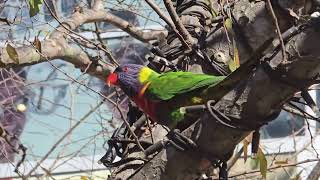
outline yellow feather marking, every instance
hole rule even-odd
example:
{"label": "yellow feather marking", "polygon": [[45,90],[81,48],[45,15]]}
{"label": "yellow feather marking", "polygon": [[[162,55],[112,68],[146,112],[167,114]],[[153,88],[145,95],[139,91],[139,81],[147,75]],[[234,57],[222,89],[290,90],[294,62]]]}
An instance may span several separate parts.
{"label": "yellow feather marking", "polygon": [[143,83],[147,80],[148,80],[148,79],[152,73],[152,70],[146,67],[143,67],[140,71],[139,76],[139,78],[138,76],[140,82]]}
{"label": "yellow feather marking", "polygon": [[194,97],[191,99],[192,103],[197,104],[203,103],[203,99],[199,97]]}
{"label": "yellow feather marking", "polygon": [[146,83],[140,91],[138,95],[140,99],[142,97],[149,86],[150,84],[150,82]]}

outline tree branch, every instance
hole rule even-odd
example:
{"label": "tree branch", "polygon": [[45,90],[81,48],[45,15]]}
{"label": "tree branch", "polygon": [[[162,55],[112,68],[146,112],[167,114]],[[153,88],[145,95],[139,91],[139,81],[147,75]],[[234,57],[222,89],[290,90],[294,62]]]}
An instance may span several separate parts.
{"label": "tree branch", "polygon": [[[277,73],[276,77],[266,71],[262,65],[254,65],[255,69],[250,69],[247,74],[242,74],[237,78],[242,80],[237,82],[232,85],[233,89],[218,102],[215,107],[226,114],[233,117],[237,117],[236,122],[248,127],[255,124],[261,125],[274,119],[272,115],[279,111],[284,103],[290,99],[294,94],[302,88],[305,88],[312,84],[310,80],[317,76],[320,66],[320,52],[317,40],[320,38],[320,33],[313,28],[306,30],[292,38],[290,42],[286,45],[286,52],[290,54],[287,62],[282,61],[281,53],[277,52],[275,56],[269,59],[272,68],[271,73]],[[235,147],[249,132],[239,129],[228,128],[218,123],[208,114],[204,112],[201,122],[203,129],[197,141],[198,148],[184,152],[180,152],[175,149],[170,147],[161,151],[161,152],[142,168],[132,175],[131,179],[187,179],[193,179],[192,176],[199,173],[198,166],[202,158],[213,159],[229,159]],[[276,37],[272,19],[270,19],[265,2],[261,1],[253,3],[248,0],[242,0],[235,3],[233,12],[236,22],[244,33],[243,35],[248,39],[248,42],[236,41],[239,46],[240,59],[258,62],[262,59],[246,58],[251,56],[244,47],[243,43],[248,43],[255,51],[268,42]],[[218,34],[213,32],[211,41],[208,41],[208,46],[212,47],[214,52],[229,52],[227,38],[224,37],[224,33]],[[296,87],[286,83],[276,78],[282,76],[295,83]],[[191,126],[184,133],[190,138],[194,132]],[[282,23],[280,28],[285,29],[289,28],[286,23]],[[126,178],[125,172],[121,172],[117,177]],[[214,32],[223,32],[222,27],[219,29],[214,29]],[[246,66],[240,67],[240,70]],[[281,16],[277,19],[282,19]]]}
{"label": "tree branch", "polygon": [[190,51],[190,47],[189,45],[185,40],[181,34],[180,34],[172,20],[165,15],[161,10],[159,6],[157,6],[157,4],[152,0],[146,0],[146,1],[153,10],[158,14],[160,18],[164,20],[171,29],[176,35],[183,45],[189,49]]}
{"label": "tree branch", "polygon": [[108,12],[103,9],[97,10],[87,9],[83,9],[83,10],[75,12],[70,18],[63,22],[62,23],[50,36],[51,39],[57,39],[63,36],[70,34],[70,31],[72,31],[79,27],[81,25],[86,23],[99,22],[105,22],[110,23],[115,26],[126,32],[133,37],[143,42],[148,42],[151,40],[156,40],[159,34],[164,33],[163,31],[145,32],[139,28],[133,25],[127,21],[120,18]]}
{"label": "tree branch", "polygon": [[104,8],[103,3],[103,1],[101,0],[94,0],[94,3],[92,7],[93,10],[100,10]]}
{"label": "tree branch", "polygon": [[[61,39],[55,40],[48,39],[41,42],[41,55],[35,47],[31,45],[22,47],[15,48],[18,56],[18,62],[11,59],[5,47],[1,49],[0,63],[0,67],[6,68],[9,67],[26,66],[39,63],[45,62],[48,60],[61,59],[73,64],[76,67],[82,69],[82,70],[87,69],[87,73],[103,79],[105,76],[105,74],[113,70],[113,66],[106,64],[100,64],[100,66],[90,66],[90,65],[92,62],[86,54],[80,49],[70,45]],[[90,67],[89,70],[88,67],[89,65]]]}
{"label": "tree branch", "polygon": [[307,179],[310,180],[318,180],[320,176],[320,161],[318,161],[316,165],[314,167],[311,172],[308,176]]}
{"label": "tree branch", "polygon": [[168,12],[172,19],[173,23],[174,23],[176,28],[185,40],[188,45],[191,46],[195,43],[194,40],[190,34],[184,26],[179,17],[177,13],[176,12],[175,8],[174,8],[171,0],[164,0],[164,3]]}

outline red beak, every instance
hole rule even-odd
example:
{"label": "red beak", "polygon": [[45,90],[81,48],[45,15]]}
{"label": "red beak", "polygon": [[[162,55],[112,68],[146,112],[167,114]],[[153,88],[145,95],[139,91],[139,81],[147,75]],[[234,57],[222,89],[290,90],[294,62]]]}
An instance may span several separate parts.
{"label": "red beak", "polygon": [[118,77],[116,73],[111,73],[108,77],[106,81],[107,84],[110,88],[111,86],[112,85],[116,85],[118,80]]}

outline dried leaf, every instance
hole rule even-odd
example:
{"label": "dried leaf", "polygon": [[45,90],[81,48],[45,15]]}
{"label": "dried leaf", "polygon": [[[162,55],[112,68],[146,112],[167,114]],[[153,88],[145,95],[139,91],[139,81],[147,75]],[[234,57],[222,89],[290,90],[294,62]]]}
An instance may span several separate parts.
{"label": "dried leaf", "polygon": [[245,139],[243,141],[243,152],[244,156],[243,159],[244,157],[244,162],[248,161],[247,160],[248,154],[248,145],[251,143],[249,142]]}
{"label": "dried leaf", "polygon": [[19,63],[19,60],[17,52],[15,48],[9,44],[8,44],[6,48],[6,50],[9,56],[15,63]]}
{"label": "dried leaf", "polygon": [[245,163],[247,159],[248,154],[247,156],[248,152],[248,145],[251,143],[252,139],[252,131],[248,136],[247,135],[243,141],[242,140],[243,146],[244,159]]}
{"label": "dried leaf", "polygon": [[7,18],[0,18],[0,21],[3,22],[4,22],[8,25],[10,25],[10,23]]}
{"label": "dried leaf", "polygon": [[234,54],[234,58],[229,60],[228,63],[229,68],[231,71],[232,72],[236,70],[236,69],[240,67],[240,63],[238,50],[235,39],[233,37],[233,46]]}
{"label": "dried leaf", "polygon": [[41,1],[43,0],[29,0],[29,9],[30,7],[29,13],[30,17],[32,17],[38,14],[41,8],[43,2]]}
{"label": "dried leaf", "polygon": [[238,49],[235,40],[234,42],[234,63],[235,61],[236,68],[240,67],[240,61]]}
{"label": "dried leaf", "polygon": [[253,130],[249,135],[245,137],[245,138],[250,144],[252,141]]}
{"label": "dried leaf", "polygon": [[300,172],[295,175],[293,176],[295,177],[291,177],[290,180],[299,180],[302,178],[300,177],[302,172],[303,172],[304,169],[303,169],[299,171]]}
{"label": "dried leaf", "polygon": [[265,156],[261,149],[262,148],[259,148],[257,156],[257,160],[259,161],[260,171],[261,174],[264,179],[266,179],[267,169],[267,161]]}
{"label": "dried leaf", "polygon": [[81,178],[79,179],[84,180],[88,180],[88,177],[86,176],[81,176]]}
{"label": "dried leaf", "polygon": [[278,165],[283,165],[288,164],[288,159],[284,160],[277,160],[273,163],[275,164]]}
{"label": "dried leaf", "polygon": [[227,18],[224,23],[226,28],[229,33],[232,33],[233,32],[232,25],[232,20],[229,18]]}
{"label": "dried leaf", "polygon": [[32,43],[35,48],[41,53],[41,43],[39,39],[37,38],[39,37],[35,37],[34,42]]}

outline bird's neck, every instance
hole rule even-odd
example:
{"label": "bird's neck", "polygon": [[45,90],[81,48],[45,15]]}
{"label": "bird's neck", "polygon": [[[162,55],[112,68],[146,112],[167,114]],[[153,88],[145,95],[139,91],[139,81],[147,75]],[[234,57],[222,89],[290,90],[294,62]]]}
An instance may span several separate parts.
{"label": "bird's neck", "polygon": [[149,83],[155,78],[159,76],[161,74],[159,74],[151,69],[147,67],[143,67],[140,71],[138,78],[139,78],[139,82],[144,85],[145,84]]}

